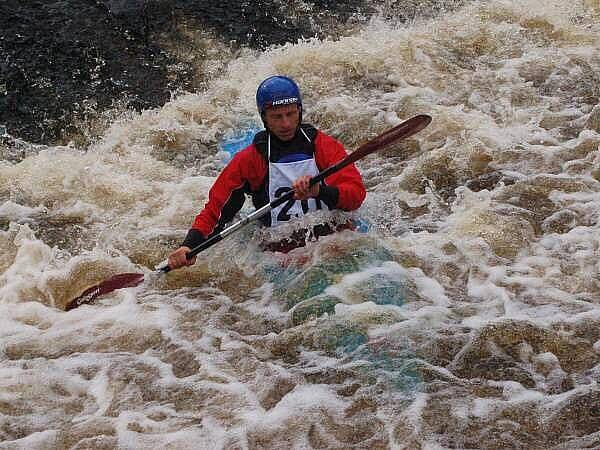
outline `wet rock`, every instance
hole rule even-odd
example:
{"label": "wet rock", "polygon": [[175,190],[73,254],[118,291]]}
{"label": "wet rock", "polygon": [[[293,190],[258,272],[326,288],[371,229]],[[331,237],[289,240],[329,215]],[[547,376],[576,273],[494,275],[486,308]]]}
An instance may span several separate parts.
{"label": "wet rock", "polygon": [[0,8],[0,50],[8,57],[0,73],[6,88],[6,94],[0,97],[0,122],[6,123],[9,133],[37,142],[53,142],[70,131],[69,127],[75,116],[84,114],[89,109],[110,107],[119,96],[130,97],[131,107],[144,108],[169,99],[165,68],[171,61],[157,46],[148,40],[153,20],[149,16],[164,17],[164,11],[154,2],[154,13],[138,4],[133,4],[128,14],[117,16],[100,2],[92,3],[75,0],[48,2],[36,1],[25,4],[17,1],[6,1]]}
{"label": "wet rock", "polygon": [[[78,132],[76,122],[91,120],[104,110],[119,106],[138,110],[160,106],[170,99],[172,91],[199,89],[196,71],[204,49],[192,48],[197,42],[192,39],[190,52],[176,52],[177,45],[189,43],[185,29],[211,33],[227,46],[248,46],[258,48],[295,41],[304,36],[325,36],[335,32],[332,23],[341,26],[352,17],[362,12],[372,12],[373,8],[365,0],[347,0],[340,2],[316,0],[304,3],[285,4],[275,0],[251,2],[235,0],[216,2],[189,0],[103,0],[92,2],[81,0],[61,0],[21,2],[17,0],[7,0],[0,3],[0,55],[6,55],[0,62],[0,124],[6,125],[9,133],[32,142],[56,143]],[[189,59],[189,53],[200,52],[200,57]],[[211,57],[208,51],[204,57]]]}
{"label": "wet rock", "polygon": [[[4,134],[5,128],[0,123],[0,160],[7,161],[11,163],[17,163],[25,159],[38,153],[47,147],[44,146],[31,144],[20,139],[18,139],[8,134]],[[1,94],[0,92],[0,103],[1,101]]]}
{"label": "wet rock", "polygon": [[52,144],[71,140],[86,143],[86,134],[92,129],[97,137],[107,125],[102,117],[107,110],[134,109],[138,110],[160,106],[170,99],[171,92],[202,90],[208,78],[219,74],[224,64],[242,47],[263,49],[271,45],[294,43],[303,38],[339,36],[357,24],[366,22],[377,12],[402,23],[418,16],[432,16],[462,6],[464,0],[433,0],[403,3],[402,8],[397,7],[396,2],[357,0],[314,0],[286,2],[279,0],[225,0],[218,2],[202,0],[33,0],[28,2],[5,0],[0,3],[0,128],[5,125],[11,135],[33,142]]}

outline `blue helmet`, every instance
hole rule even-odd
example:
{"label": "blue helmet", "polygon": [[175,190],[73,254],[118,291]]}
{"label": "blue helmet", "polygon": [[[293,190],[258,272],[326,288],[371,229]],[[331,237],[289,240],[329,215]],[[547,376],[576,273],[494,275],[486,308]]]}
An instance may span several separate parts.
{"label": "blue helmet", "polygon": [[256,96],[256,100],[258,111],[262,115],[268,107],[290,104],[296,104],[301,108],[302,106],[300,90],[297,84],[290,78],[283,76],[272,76],[262,81],[257,90]]}

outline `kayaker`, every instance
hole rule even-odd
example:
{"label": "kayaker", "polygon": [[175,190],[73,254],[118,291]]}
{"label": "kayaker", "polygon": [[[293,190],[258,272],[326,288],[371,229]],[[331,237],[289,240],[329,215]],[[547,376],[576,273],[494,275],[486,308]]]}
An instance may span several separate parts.
{"label": "kayaker", "polygon": [[[311,125],[302,123],[303,110],[299,86],[290,78],[278,75],[267,78],[259,85],[256,95],[256,104],[266,129],[254,136],[253,143],[236,154],[219,175],[209,192],[209,198],[203,209],[196,217],[181,246],[170,254],[168,261],[171,269],[194,264],[197,258],[187,259],[186,253],[213,235],[222,231],[243,206],[246,194],[250,195],[256,208],[266,205],[291,189],[295,191],[294,199],[274,209],[261,219],[265,226],[274,227],[291,219],[321,209],[350,211],[359,208],[367,194],[361,176],[353,163],[328,177],[322,183],[309,187],[309,180],[321,171],[343,159],[347,154],[341,143]],[[288,251],[292,248],[304,245],[305,231],[266,247],[273,251]],[[327,224],[315,226],[310,234],[316,237],[331,233],[347,225],[334,226]]]}

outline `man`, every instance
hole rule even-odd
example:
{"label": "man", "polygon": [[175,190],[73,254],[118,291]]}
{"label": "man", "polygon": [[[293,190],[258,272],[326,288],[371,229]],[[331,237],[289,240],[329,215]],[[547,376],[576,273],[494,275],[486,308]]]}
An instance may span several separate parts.
{"label": "man", "polygon": [[[272,76],[263,81],[258,87],[256,95],[257,107],[266,129],[256,134],[252,144],[236,154],[220,174],[209,192],[209,198],[203,210],[198,214],[181,247],[170,254],[168,261],[171,269],[194,264],[197,258],[187,259],[186,253],[213,235],[218,234],[243,206],[245,194],[249,194],[256,208],[263,206],[291,190],[295,191],[294,198],[286,203],[275,208],[261,219],[264,225],[274,227],[295,217],[323,209],[355,210],[363,203],[366,193],[360,174],[353,163],[326,178],[325,182],[309,187],[310,178],[347,156],[346,152],[339,142],[308,124],[302,124],[302,102],[299,88],[292,79],[282,76]],[[326,224],[313,229],[314,236],[328,234],[334,231]],[[289,251],[291,241],[285,240],[286,245],[270,247],[276,251]],[[293,246],[302,246],[303,242]]]}

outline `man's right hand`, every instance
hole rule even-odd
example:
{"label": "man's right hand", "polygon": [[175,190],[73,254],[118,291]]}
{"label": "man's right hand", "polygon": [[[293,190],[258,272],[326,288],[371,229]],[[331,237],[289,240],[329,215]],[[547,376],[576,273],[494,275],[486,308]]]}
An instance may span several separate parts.
{"label": "man's right hand", "polygon": [[192,257],[191,259],[187,259],[186,255],[191,249],[185,246],[182,246],[170,254],[168,258],[168,262],[170,269],[177,269],[184,266],[190,266],[195,264],[196,260],[196,256]]}

